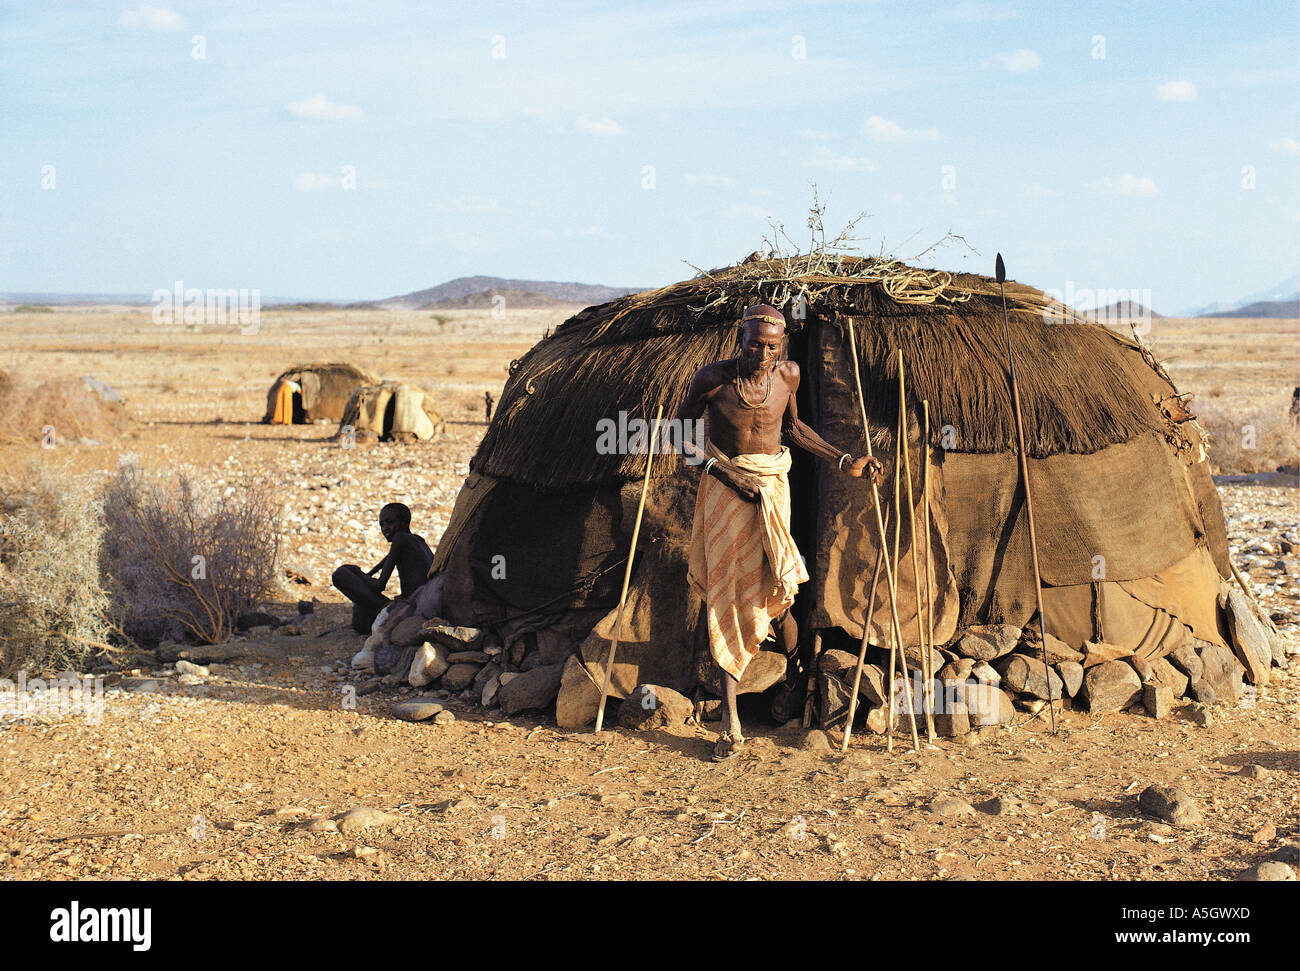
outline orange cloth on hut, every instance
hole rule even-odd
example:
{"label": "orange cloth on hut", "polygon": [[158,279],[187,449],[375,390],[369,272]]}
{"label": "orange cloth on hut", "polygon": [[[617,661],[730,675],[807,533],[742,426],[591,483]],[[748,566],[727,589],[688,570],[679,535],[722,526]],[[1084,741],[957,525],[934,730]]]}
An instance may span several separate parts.
{"label": "orange cloth on hut", "polygon": [[702,476],[696,501],[688,573],[689,584],[705,600],[710,650],[719,667],[738,680],[771,628],[771,622],[793,603],[798,586],[810,578],[790,531],[790,494],[786,475],[793,464],[788,447],[777,454],[744,454],[728,458],[709,441],[708,455],[726,460],[737,469],[761,479],[760,502],[748,503],[729,487],[710,475]]}
{"label": "orange cloth on hut", "polygon": [[274,424],[293,424],[293,396],[295,389],[293,383],[286,381],[281,381],[278,386],[272,422]]}

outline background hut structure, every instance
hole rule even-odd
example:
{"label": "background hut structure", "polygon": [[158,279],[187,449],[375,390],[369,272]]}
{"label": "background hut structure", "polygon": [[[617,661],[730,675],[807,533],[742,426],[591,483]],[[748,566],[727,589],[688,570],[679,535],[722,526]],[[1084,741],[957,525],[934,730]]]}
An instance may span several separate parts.
{"label": "background hut structure", "polygon": [[268,391],[266,412],[261,422],[268,424],[306,424],[321,420],[340,420],[351,395],[360,386],[374,383],[379,379],[367,371],[346,363],[313,363],[298,365],[285,371],[275,379]]}
{"label": "background hut structure", "polygon": [[345,407],[335,439],[345,436],[349,427],[354,438],[366,441],[425,441],[445,429],[445,423],[431,394],[417,387],[394,381],[363,385],[354,390]]}
{"label": "background hut structure", "polygon": [[[494,663],[505,673],[544,667],[559,688],[559,723],[577,726],[593,716],[646,455],[596,449],[600,421],[675,414],[698,368],[737,353],[741,310],[758,301],[782,307],[789,321],[787,353],[802,368],[799,415],[831,443],[861,455],[864,443],[847,333],[853,327],[875,451],[891,477],[899,406],[897,349],[903,350],[916,502],[929,475],[930,556],[919,555],[934,595],[934,641],[948,663],[973,652],[956,650],[967,629],[1003,624],[1027,629],[1036,607],[998,286],[988,277],[915,269],[890,259],[819,254],[745,262],[582,310],[513,364],[496,414],[474,458],[430,572],[442,588],[435,608],[444,620],[487,630],[506,649]],[[1034,495],[1048,630],[1064,656],[1088,666],[1124,653],[1149,662],[1183,650],[1234,650],[1249,676],[1267,681],[1238,632],[1245,599],[1226,597],[1233,573],[1219,498],[1205,462],[1205,436],[1166,372],[1142,344],[1089,321],[1035,289],[1008,281],[1006,293]],[[700,603],[686,584],[686,554],[698,474],[677,454],[657,458],[612,686],[621,698],[645,682],[689,692],[700,680],[692,633]],[[872,645],[889,645],[889,607],[882,573],[871,618],[865,618],[877,548],[869,488],[796,451],[791,476],[794,534],[812,575],[794,608],[803,634],[819,629],[823,645],[855,651],[866,621]],[[913,513],[902,518],[897,590],[905,644],[917,648],[911,552]],[[921,455],[920,401],[929,401],[930,436]],[[1079,694],[1078,678],[1069,677],[1065,694]]]}

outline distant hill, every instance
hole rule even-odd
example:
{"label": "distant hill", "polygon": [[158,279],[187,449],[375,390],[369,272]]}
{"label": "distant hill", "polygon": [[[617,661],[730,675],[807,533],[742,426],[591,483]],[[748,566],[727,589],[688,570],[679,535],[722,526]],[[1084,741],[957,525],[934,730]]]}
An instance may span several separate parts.
{"label": "distant hill", "polygon": [[474,276],[453,279],[437,286],[373,302],[373,306],[391,310],[415,310],[427,307],[474,306],[478,304],[447,303],[467,298],[478,298],[485,294],[489,295],[483,306],[489,306],[491,293],[504,293],[531,294],[533,299],[548,298],[554,303],[588,305],[599,304],[631,293],[638,292],[638,288],[614,287],[568,282],[517,280],[486,276]]}
{"label": "distant hill", "polygon": [[[1183,318],[1204,317],[1240,316],[1244,317],[1257,315],[1245,313],[1245,309],[1253,304],[1279,302],[1294,304],[1300,300],[1300,274],[1294,274],[1269,289],[1251,293],[1230,301],[1213,303],[1182,311],[1176,315]],[[1294,310],[1281,316],[1295,316]]]}
{"label": "distant hill", "polygon": [[505,289],[489,289],[459,297],[447,298],[426,304],[417,309],[491,309],[497,297],[504,298],[506,308],[532,308],[571,305],[576,301],[566,300],[529,290]]}
{"label": "distant hill", "polygon": [[1118,302],[1096,310],[1079,311],[1087,316],[1104,321],[1109,321],[1133,319],[1159,319],[1166,316],[1155,312],[1134,301],[1128,300]]}
{"label": "distant hill", "polygon": [[1256,302],[1231,310],[1202,314],[1201,317],[1212,318],[1260,318],[1289,319],[1300,318],[1300,299],[1293,298],[1289,300],[1262,301]]}

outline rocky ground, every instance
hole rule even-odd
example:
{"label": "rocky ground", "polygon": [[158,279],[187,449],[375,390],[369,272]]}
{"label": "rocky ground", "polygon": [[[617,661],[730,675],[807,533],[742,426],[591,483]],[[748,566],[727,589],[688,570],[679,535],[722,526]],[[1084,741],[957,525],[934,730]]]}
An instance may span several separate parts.
{"label": "rocky ground", "polygon": [[[356,676],[346,665],[362,641],[347,629],[347,609],[328,586],[329,572],[344,559],[371,567],[385,552],[374,517],[381,502],[399,498],[414,508],[416,529],[436,541],[482,430],[481,390],[500,387],[499,365],[536,339],[523,331],[492,348],[492,367],[475,367],[475,350],[454,380],[440,371],[450,435],[421,445],[340,448],[328,427],[276,429],[258,425],[266,360],[220,358],[238,393],[212,400],[181,378],[166,392],[142,369],[104,370],[123,353],[107,343],[98,372],[129,392],[136,420],[126,441],[29,452],[74,474],[107,475],[127,449],[153,470],[187,468],[222,491],[254,479],[275,482],[285,507],[287,574],[271,611],[292,623],[243,633],[228,645],[191,654],[198,667],[154,661],[105,678],[100,706],[83,713],[0,714],[0,877],[11,880],[146,878],[171,879],[691,878],[774,879],[1236,879],[1251,875],[1294,880],[1300,843],[1300,781],[1296,719],[1300,697],[1300,601],[1295,580],[1300,523],[1295,480],[1226,482],[1220,485],[1235,559],[1286,636],[1291,666],[1239,706],[1210,708],[1209,725],[1184,701],[1163,721],[1135,714],[1062,712],[1053,737],[1042,714],[1018,713],[1012,725],[920,748],[861,732],[842,755],[838,736],[778,726],[752,710],[747,750],[730,764],[710,763],[715,725],[637,732],[617,724],[601,734],[560,731],[550,718],[520,716],[510,722],[462,701],[444,700],[447,717],[412,724],[392,717],[392,706],[417,694]],[[398,327],[391,374],[422,359],[422,344],[401,345]],[[461,354],[460,345],[443,341],[437,367]],[[62,354],[66,336],[30,356]],[[315,602],[313,613],[297,616],[298,601]]]}

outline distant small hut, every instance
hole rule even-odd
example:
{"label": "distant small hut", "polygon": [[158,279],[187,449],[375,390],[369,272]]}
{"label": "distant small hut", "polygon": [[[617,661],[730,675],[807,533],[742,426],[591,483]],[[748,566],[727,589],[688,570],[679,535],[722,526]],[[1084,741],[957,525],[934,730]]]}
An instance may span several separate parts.
{"label": "distant small hut", "polygon": [[320,420],[340,420],[351,395],[360,386],[378,381],[373,374],[349,364],[335,363],[298,365],[284,372],[274,381],[267,394],[267,410],[261,422],[268,424],[308,424]]}

